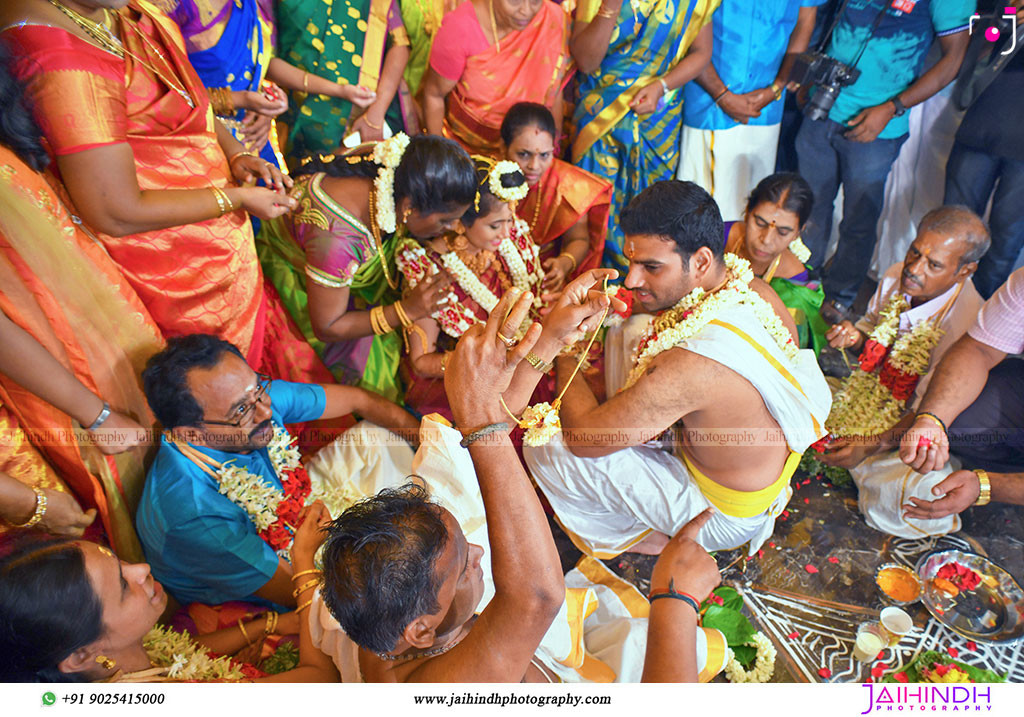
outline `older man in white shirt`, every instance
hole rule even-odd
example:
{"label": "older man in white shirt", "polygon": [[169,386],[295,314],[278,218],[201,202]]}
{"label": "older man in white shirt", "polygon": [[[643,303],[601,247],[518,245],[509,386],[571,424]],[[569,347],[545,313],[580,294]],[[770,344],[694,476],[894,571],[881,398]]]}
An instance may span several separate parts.
{"label": "older man in white shirt", "polygon": [[[882,319],[882,313],[895,295],[902,294],[909,305],[899,316],[898,332],[889,345],[923,321],[935,322],[944,333],[929,357],[928,368],[906,406],[913,411],[927,390],[934,369],[942,357],[973,324],[983,303],[970,278],[990,243],[988,228],[975,213],[965,207],[949,206],[933,210],[924,217],[903,262],[895,264],[886,271],[870,301],[867,313],[855,325],[848,321],[833,326],[826,335],[833,348],[859,350]],[[886,431],[877,435],[839,442],[820,457],[823,462],[849,468],[860,490],[861,509],[870,525],[886,532],[907,536],[948,532],[960,526],[955,518],[927,524],[909,525],[901,514],[901,499],[912,493],[925,493],[949,473],[951,467],[943,467],[926,476],[914,476],[899,459],[895,451],[903,434],[912,425],[914,413],[910,412]]]}

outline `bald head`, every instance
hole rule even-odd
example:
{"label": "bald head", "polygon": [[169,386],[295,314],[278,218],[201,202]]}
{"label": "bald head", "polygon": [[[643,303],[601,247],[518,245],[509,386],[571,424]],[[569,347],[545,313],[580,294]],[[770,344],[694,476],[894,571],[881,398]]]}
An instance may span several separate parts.
{"label": "bald head", "polygon": [[989,248],[991,240],[989,230],[984,221],[973,210],[961,205],[951,205],[937,208],[927,213],[918,225],[918,235],[928,232],[939,235],[944,239],[960,239],[963,243],[963,252],[959,258],[960,266],[979,261]]}

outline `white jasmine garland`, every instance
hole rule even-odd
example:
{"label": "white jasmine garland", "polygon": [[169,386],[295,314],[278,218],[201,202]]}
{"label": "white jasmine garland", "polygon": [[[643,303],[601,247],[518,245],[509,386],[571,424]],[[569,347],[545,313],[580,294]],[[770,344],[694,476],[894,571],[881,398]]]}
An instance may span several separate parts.
{"label": "white jasmine garland", "polygon": [[492,194],[505,202],[517,202],[525,198],[530,190],[528,184],[524,181],[519,187],[504,187],[500,179],[504,175],[522,171],[517,163],[506,160],[502,160],[495,163],[488,174],[488,185]]}
{"label": "white jasmine garland", "polygon": [[[277,510],[279,503],[286,497],[282,491],[264,482],[260,477],[237,465],[232,461],[228,461],[217,470],[218,482],[218,491],[244,510],[259,531],[265,530],[277,521]],[[273,437],[267,447],[275,473],[280,477],[283,471],[295,469],[300,466],[299,452],[292,444],[293,440],[286,429],[274,425]]]}
{"label": "white jasmine garland", "polygon": [[777,653],[776,649],[769,639],[759,630],[754,636],[751,642],[745,643],[749,646],[756,647],[756,660],[753,668],[750,672],[746,671],[736,658],[731,648],[727,648],[727,663],[725,667],[725,674],[731,683],[764,683],[769,681],[774,671],[774,666]]}
{"label": "white jasmine garland", "polygon": [[377,143],[373,150],[372,159],[380,168],[374,181],[377,225],[384,233],[394,233],[397,227],[396,204],[394,194],[395,170],[399,165],[410,140],[406,134],[400,132],[388,139]]}
{"label": "white jasmine garland", "polygon": [[153,666],[168,668],[167,677],[183,681],[240,681],[246,677],[236,664],[228,657],[211,657],[205,648],[200,646],[188,635],[157,625],[148,632],[143,639],[143,646]]}
{"label": "white jasmine garland", "polygon": [[789,249],[800,262],[805,264],[811,257],[811,252],[807,246],[803,242],[801,237],[797,236],[788,246]]}

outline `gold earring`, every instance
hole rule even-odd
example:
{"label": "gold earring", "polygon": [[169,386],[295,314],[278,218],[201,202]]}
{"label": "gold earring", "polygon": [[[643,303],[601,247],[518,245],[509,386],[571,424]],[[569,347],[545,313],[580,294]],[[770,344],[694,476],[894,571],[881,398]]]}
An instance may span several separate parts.
{"label": "gold earring", "polygon": [[411,213],[411,208],[407,207],[404,211],[402,219],[402,224],[407,224],[408,222],[409,217]]}
{"label": "gold earring", "polygon": [[116,665],[115,661],[102,655],[100,655],[95,658],[95,662],[101,665],[104,669],[109,671],[114,669]]}

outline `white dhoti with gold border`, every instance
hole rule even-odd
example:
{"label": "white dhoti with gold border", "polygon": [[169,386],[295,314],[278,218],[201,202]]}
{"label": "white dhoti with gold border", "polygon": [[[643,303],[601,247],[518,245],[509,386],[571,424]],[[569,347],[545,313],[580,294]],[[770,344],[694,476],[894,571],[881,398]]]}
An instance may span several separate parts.
{"label": "white dhoti with gold border", "polygon": [[[708,506],[715,505],[716,513],[701,531],[698,541],[708,550],[729,549],[748,543],[752,555],[772,532],[775,518],[782,512],[792,493],[789,482],[804,450],[824,434],[823,424],[831,406],[831,394],[811,350],[800,350],[794,359],[786,356],[749,306],[735,305],[726,309],[696,334],[677,346],[721,364],[745,378],[758,392],[781,430],[779,438],[791,451],[775,483],[759,491],[743,492],[725,488],[697,471],[681,451],[678,456],[647,445],[627,447],[605,456],[593,458],[576,457],[558,436],[546,446],[523,448],[527,465],[554,510],[561,525],[584,553],[605,558],[624,552],[644,538],[651,530],[671,535]],[[649,316],[635,317],[607,337],[606,362],[609,393],[624,383],[633,363],[632,354]],[[731,440],[741,440],[742,427],[737,427]]]}

